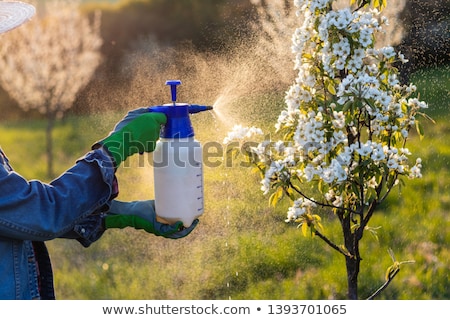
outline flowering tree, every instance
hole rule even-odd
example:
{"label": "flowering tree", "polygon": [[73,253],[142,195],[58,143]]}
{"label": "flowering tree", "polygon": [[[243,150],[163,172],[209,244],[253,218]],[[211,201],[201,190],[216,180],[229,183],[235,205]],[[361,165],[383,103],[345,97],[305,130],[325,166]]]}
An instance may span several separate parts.
{"label": "flowering tree", "polygon": [[[252,47],[254,51],[252,54],[265,61],[266,65],[270,66],[282,82],[291,83],[292,77],[292,54],[290,48],[286,43],[291,39],[292,34],[301,21],[302,17],[293,10],[294,5],[293,1],[287,0],[249,0],[255,8],[257,15],[255,21],[251,24],[256,34],[257,45]],[[400,14],[404,9],[406,0],[398,0],[390,2],[389,7],[383,9],[383,15],[388,19],[390,23],[383,26],[383,32],[376,33],[376,46],[397,45],[401,42],[404,33],[401,24],[396,23]],[[335,0],[332,7],[339,8],[343,8],[348,6],[348,0]]]}
{"label": "flowering tree", "polygon": [[[399,82],[395,62],[406,62],[403,55],[388,46],[375,48],[375,35],[387,21],[380,14],[380,10],[386,5],[385,0],[351,0],[347,6],[339,9],[333,8],[334,0],[293,0],[303,24],[296,29],[292,37],[292,48],[295,58],[296,79],[285,95],[286,109],[282,111],[275,126],[276,134],[281,134],[283,138],[276,142],[267,139],[256,145],[252,143],[243,143],[244,151],[262,174],[261,189],[266,194],[270,194],[270,203],[276,206],[281,198],[286,197],[292,202],[288,210],[286,222],[298,224],[304,236],[316,236],[345,258],[349,299],[358,299],[358,277],[361,259],[360,242],[365,231],[374,231],[369,223],[376,210],[403,178],[421,178],[421,159],[417,158],[414,164],[410,165],[411,152],[405,147],[411,129],[416,128],[419,135],[423,134],[417,118],[428,105],[412,96],[417,89],[413,84],[405,85]],[[343,237],[341,245],[327,237],[320,216],[327,213],[335,215],[340,223]],[[256,135],[264,135],[261,129],[236,125],[225,139],[225,144],[237,139],[244,142],[251,139]],[[402,263],[395,260],[386,273],[386,282],[372,297],[380,293],[398,272]]]}
{"label": "flowering tree", "polygon": [[49,177],[53,176],[52,155],[52,132],[55,120],[62,117],[65,111],[71,108],[77,94],[88,82],[101,60],[99,49],[102,43],[100,35],[100,15],[96,14],[92,24],[87,18],[82,16],[78,9],[79,1],[53,1],[45,3],[45,13],[34,17],[32,21],[9,33],[2,35],[0,51],[0,84],[19,105],[24,110],[36,109],[47,117],[48,123],[46,132],[47,148],[48,172]]}

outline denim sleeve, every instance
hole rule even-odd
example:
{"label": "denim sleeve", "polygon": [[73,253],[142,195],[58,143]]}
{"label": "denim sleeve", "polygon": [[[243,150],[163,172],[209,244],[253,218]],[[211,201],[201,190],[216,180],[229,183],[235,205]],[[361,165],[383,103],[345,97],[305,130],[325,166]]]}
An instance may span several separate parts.
{"label": "denim sleeve", "polygon": [[100,237],[103,232],[101,208],[107,208],[110,200],[117,194],[114,166],[109,155],[101,150],[93,150],[77,161],[75,165],[48,184],[35,180],[28,181],[14,171],[8,170],[9,166],[5,158],[0,158],[0,236],[21,240],[44,241],[60,237],[68,237],[78,239],[85,247]]}

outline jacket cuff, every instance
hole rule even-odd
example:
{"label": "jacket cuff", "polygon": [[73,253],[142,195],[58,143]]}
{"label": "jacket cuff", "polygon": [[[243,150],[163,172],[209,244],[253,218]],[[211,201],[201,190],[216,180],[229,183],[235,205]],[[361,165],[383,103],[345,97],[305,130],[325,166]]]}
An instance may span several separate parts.
{"label": "jacket cuff", "polygon": [[89,163],[96,163],[100,170],[103,180],[110,188],[110,197],[104,205],[75,225],[73,229],[73,237],[85,247],[89,247],[94,242],[100,238],[106,230],[104,226],[104,212],[108,212],[110,203],[113,199],[117,197],[119,192],[118,181],[115,175],[115,168],[113,159],[105,149],[100,144],[99,148],[88,153],[77,161],[85,161]]}
{"label": "jacket cuff", "polygon": [[75,238],[80,244],[87,248],[94,242],[98,240],[102,236],[105,231],[104,222],[104,214],[94,214],[87,217],[80,223],[76,225],[73,230],[77,235]]}
{"label": "jacket cuff", "polygon": [[99,144],[99,148],[87,153],[84,157],[80,158],[77,162],[81,161],[85,161],[89,163],[96,163],[100,169],[102,175],[103,181],[111,187],[111,196],[110,200],[117,197],[119,191],[117,179],[115,175],[116,169],[114,161],[112,157],[106,149]]}

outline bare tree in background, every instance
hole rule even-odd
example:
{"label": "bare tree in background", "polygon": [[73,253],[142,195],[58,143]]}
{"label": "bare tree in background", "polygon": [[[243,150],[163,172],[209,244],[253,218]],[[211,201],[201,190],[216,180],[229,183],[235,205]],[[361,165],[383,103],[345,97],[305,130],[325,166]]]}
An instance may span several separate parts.
{"label": "bare tree in background", "polygon": [[86,86],[101,61],[100,47],[103,43],[100,34],[100,14],[96,14],[92,22],[79,11],[79,1],[52,1],[46,3],[43,9],[31,21],[17,29],[2,36],[0,50],[0,84],[25,112],[34,108],[47,117],[46,137],[47,173],[49,177],[53,177],[53,144],[52,133],[56,120],[61,118],[67,110],[71,108],[78,92]]}

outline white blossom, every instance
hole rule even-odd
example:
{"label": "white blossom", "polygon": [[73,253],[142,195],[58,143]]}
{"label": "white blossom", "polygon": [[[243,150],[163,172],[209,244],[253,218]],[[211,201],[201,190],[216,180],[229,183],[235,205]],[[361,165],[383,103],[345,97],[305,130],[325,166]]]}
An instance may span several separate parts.
{"label": "white blossom", "polygon": [[259,128],[255,127],[244,127],[241,125],[235,125],[232,129],[224,139],[224,144],[228,144],[230,142],[234,140],[241,140],[245,138],[249,138],[255,135],[263,135],[263,131]]}
{"label": "white blossom", "polygon": [[368,141],[362,145],[358,148],[356,150],[358,153],[359,154],[364,157],[365,156],[367,156],[372,153],[373,148],[372,143],[371,141]]}
{"label": "white blossom", "polygon": [[367,186],[368,188],[372,188],[375,189],[378,185],[378,184],[375,177],[373,177],[368,181]]}
{"label": "white blossom", "polygon": [[[292,46],[296,78],[285,94],[286,108],[279,114],[275,129],[286,130],[289,141],[276,141],[268,148],[267,142],[254,148],[254,152],[266,166],[265,175],[261,182],[262,192],[269,193],[275,181],[284,183],[294,176],[302,182],[320,186],[326,190],[321,200],[336,207],[351,206],[353,200],[366,205],[373,200],[355,191],[354,185],[367,191],[384,190],[379,186],[389,180],[388,175],[393,175],[396,184],[400,175],[416,178],[421,177],[421,159],[417,160],[414,166],[409,165],[410,150],[401,147],[406,141],[410,128],[416,124],[415,113],[428,107],[426,103],[410,96],[418,89],[413,84],[402,85],[398,78],[398,71],[392,66],[395,61],[406,62],[405,57],[392,46],[375,46],[376,37],[389,20],[380,16],[380,11],[363,8],[354,11],[348,7],[336,9],[332,0],[293,0],[298,9],[297,14],[302,17],[302,24],[296,28],[292,36]],[[315,205],[315,201],[302,198],[296,200],[288,210],[286,221],[294,221]],[[247,137],[247,131],[238,126],[231,138]]]}

